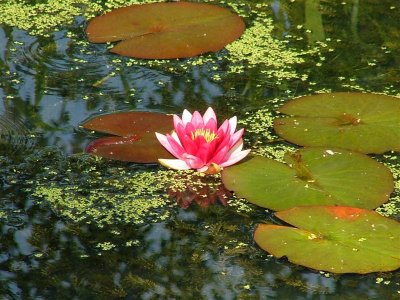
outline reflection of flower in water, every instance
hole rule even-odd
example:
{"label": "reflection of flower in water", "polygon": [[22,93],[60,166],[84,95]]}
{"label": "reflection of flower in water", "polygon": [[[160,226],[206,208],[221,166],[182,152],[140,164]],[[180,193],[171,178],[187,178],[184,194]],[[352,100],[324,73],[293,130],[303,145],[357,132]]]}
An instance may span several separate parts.
{"label": "reflection of flower in water", "polygon": [[159,159],[161,164],[170,168],[180,170],[195,169],[200,172],[204,172],[208,174],[214,174],[219,172],[223,168],[235,164],[246,156],[251,150],[242,150],[243,146],[242,136],[244,130],[242,129],[235,132],[237,123],[236,116],[224,121],[222,125],[218,128],[216,115],[212,108],[209,108],[202,117],[197,110],[192,114],[185,109],[181,118],[174,114],[174,131],[170,134],[163,135],[156,132],[157,138],[160,142],[176,159]]}
{"label": "reflection of flower in water", "polygon": [[191,171],[187,171],[183,173],[177,173],[175,176],[173,185],[168,187],[168,195],[173,198],[175,198],[179,206],[185,209],[189,207],[193,201],[202,207],[206,207],[219,201],[222,205],[226,206],[228,199],[232,194],[225,188],[220,179],[220,175],[206,176],[201,173],[195,173]]}

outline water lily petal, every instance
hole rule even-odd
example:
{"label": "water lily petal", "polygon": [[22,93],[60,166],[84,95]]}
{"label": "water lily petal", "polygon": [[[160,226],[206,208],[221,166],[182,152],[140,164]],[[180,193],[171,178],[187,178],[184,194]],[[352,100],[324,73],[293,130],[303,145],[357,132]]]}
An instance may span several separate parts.
{"label": "water lily petal", "polygon": [[243,147],[243,141],[241,138],[234,146],[230,148],[229,153],[229,154],[233,154],[241,151]]}
{"label": "water lily petal", "polygon": [[229,157],[230,153],[229,155],[228,153],[230,149],[228,145],[226,143],[225,147],[224,147],[219,150],[215,152],[214,151],[214,156],[208,161],[211,162],[215,163],[219,165],[223,162],[225,157]]}
{"label": "water lily petal", "polygon": [[191,122],[197,130],[197,128],[204,128],[204,124],[203,119],[199,112],[197,111],[195,111],[192,116]]}
{"label": "water lily petal", "polygon": [[209,129],[212,132],[217,133],[217,121],[214,119],[210,119],[206,122],[204,122],[205,124],[205,129]]}
{"label": "water lily petal", "polygon": [[188,165],[192,168],[194,169],[198,169],[204,166],[205,164],[202,160],[197,157],[196,156],[185,153],[186,154],[183,154],[182,158],[186,163]]}
{"label": "water lily petal", "polygon": [[188,134],[186,135],[190,136],[192,135],[192,131],[193,133],[196,129],[193,124],[194,123],[188,123],[187,125],[186,123],[185,130],[185,134]]}
{"label": "water lily petal", "polygon": [[235,116],[229,119],[230,129],[230,134],[233,135],[236,129],[237,123],[237,117]]}
{"label": "water lily petal", "polygon": [[183,124],[177,124],[176,128],[175,126],[175,131],[178,136],[178,137],[182,144],[183,137],[187,135],[186,133],[185,126],[184,128]]}
{"label": "water lily petal", "polygon": [[216,124],[217,122],[217,118],[214,111],[210,106],[206,111],[203,116],[203,120],[206,125],[210,120],[214,120]]}
{"label": "water lily petal", "polygon": [[173,115],[173,120],[174,128],[176,129],[179,125],[183,126],[183,122],[181,118],[179,116],[175,115]]}
{"label": "water lily petal", "polygon": [[216,152],[216,148],[218,147],[220,143],[218,139],[216,139],[212,141],[209,144],[209,151],[206,162],[211,162],[210,159],[214,156]]}
{"label": "water lily petal", "polygon": [[230,125],[228,120],[225,120],[222,125],[218,128],[218,135],[220,135],[220,133],[225,133],[225,134],[229,132],[230,132]]}
{"label": "water lily petal", "polygon": [[157,132],[155,134],[158,140],[166,150],[170,152],[173,156],[178,157],[179,157],[178,152],[175,151],[168,140],[167,136],[164,135]]}
{"label": "water lily petal", "polygon": [[176,159],[159,159],[160,164],[166,167],[177,170],[186,170],[191,168],[192,167],[188,166],[184,160]]}
{"label": "water lily petal", "polygon": [[185,125],[190,122],[192,118],[192,114],[187,110],[186,109],[183,111],[182,118],[183,125]]}
{"label": "water lily petal", "polygon": [[167,134],[166,136],[167,140],[170,145],[170,146],[174,152],[171,152],[175,157],[180,158],[181,158],[182,154],[183,154],[186,152],[184,148],[182,147],[181,143],[176,141],[171,135]]}
{"label": "water lily petal", "polygon": [[230,144],[231,146],[236,145],[236,144],[241,138],[244,132],[244,129],[240,129],[240,130],[233,134],[230,139]]}
{"label": "water lily petal", "polygon": [[[204,137],[200,136],[199,137],[195,139],[197,140],[196,143],[198,146],[198,150],[196,154],[196,156],[202,160],[204,162],[208,162],[209,159],[212,154],[213,153],[210,153],[212,149],[211,150],[210,144],[205,141]],[[198,140],[198,144],[197,142]]]}
{"label": "water lily petal", "polygon": [[219,137],[219,142],[218,146],[215,151],[215,152],[219,152],[220,150],[226,146],[231,146],[230,144],[231,136],[222,132],[220,132]]}
{"label": "water lily petal", "polygon": [[176,131],[174,131],[170,134],[173,139],[182,147],[182,144],[178,135]]}
{"label": "water lily petal", "polygon": [[230,158],[235,156],[242,151],[243,147],[243,140],[241,139],[232,147],[233,146],[229,146],[229,151],[227,151],[225,155],[222,159],[222,161],[221,163],[227,162]]}
{"label": "water lily petal", "polygon": [[206,165],[196,170],[199,172],[203,172],[202,173],[206,171],[209,167],[210,166]]}
{"label": "water lily petal", "polygon": [[245,157],[250,153],[250,149],[247,149],[231,155],[228,160],[219,165],[222,167],[226,167],[234,164],[241,160]]}
{"label": "water lily petal", "polygon": [[190,137],[186,135],[185,134],[181,140],[181,141],[186,152],[192,155],[196,155],[197,151],[198,151],[198,147],[196,143]]}

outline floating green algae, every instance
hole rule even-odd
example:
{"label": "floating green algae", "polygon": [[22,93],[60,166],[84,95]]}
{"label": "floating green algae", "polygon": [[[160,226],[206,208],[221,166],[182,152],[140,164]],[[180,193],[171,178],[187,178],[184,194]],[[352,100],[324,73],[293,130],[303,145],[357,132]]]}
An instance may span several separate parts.
{"label": "floating green algae", "polygon": [[41,2],[37,3],[29,0],[7,0],[0,5],[0,24],[4,24],[22,29],[27,31],[32,35],[44,36],[48,37],[54,31],[58,31],[61,25],[67,25],[71,24],[76,16],[84,15],[88,19],[96,15],[118,7],[135,4],[155,2],[157,1],[119,0],[109,0],[102,6],[101,1],[81,0],[65,0],[61,1],[53,0],[48,0],[43,3]]}
{"label": "floating green algae", "polygon": [[[227,76],[243,73],[248,70],[257,69],[262,80],[273,79],[278,84],[285,80],[290,80],[299,79],[306,82],[308,75],[304,73],[300,73],[296,68],[305,63],[306,59],[310,59],[321,51],[320,47],[307,48],[306,50],[288,47],[289,40],[281,40],[274,37],[273,32],[275,28],[271,16],[266,16],[262,18],[256,18],[246,29],[242,37],[225,47],[226,51],[216,54],[208,54],[192,58],[184,61],[178,60],[156,60],[146,61],[135,59],[129,59],[125,66],[142,65],[147,65],[153,67],[168,66],[168,71],[180,73],[197,66],[207,66],[214,81],[220,81]],[[225,62],[229,62],[227,72],[221,72],[221,64]]]}
{"label": "floating green algae", "polygon": [[400,160],[399,155],[393,152],[388,153],[383,155],[381,159],[384,164],[389,168],[393,175],[394,179],[394,191],[391,196],[389,202],[382,205],[375,210],[383,216],[390,217],[400,219]]}
{"label": "floating green algae", "polygon": [[85,154],[79,154],[66,157],[57,149],[44,148],[46,149],[36,151],[24,158],[23,162],[13,165],[13,162],[4,161],[2,165],[1,180],[7,186],[18,186],[27,192],[29,198],[46,206],[50,206],[57,214],[74,223],[87,224],[93,224],[99,227],[115,224],[142,224],[146,222],[156,222],[164,220],[169,216],[174,207],[173,203],[165,192],[165,179],[171,177],[170,171],[145,171],[139,166],[115,163]]}
{"label": "floating green algae", "polygon": [[43,182],[37,181],[32,196],[40,198],[42,203],[49,204],[58,215],[68,218],[71,222],[93,224],[99,227],[118,224],[134,224],[139,225],[148,222],[159,222],[165,220],[169,217],[174,206],[174,202],[166,194],[165,187],[171,180],[171,171],[137,171],[122,167],[110,168],[115,173],[111,175],[98,171],[94,167],[88,171],[99,174],[88,182],[82,183],[75,181],[69,183],[56,181],[49,184],[44,178]]}
{"label": "floating green algae", "polygon": [[185,171],[168,170],[162,167],[118,162],[100,158],[86,154],[77,154],[69,156],[65,156],[57,149],[46,148],[41,150],[37,150],[24,158],[23,162],[19,163],[3,160],[1,166],[0,178],[4,185],[18,187],[26,192],[29,199],[45,208],[48,207],[70,224],[93,225],[99,228],[110,227],[114,236],[120,234],[114,230],[117,225],[139,225],[170,220],[179,210],[176,204],[183,201],[189,205],[195,200],[192,205],[206,206],[220,202],[224,204],[229,200],[230,212],[252,211],[243,201],[230,197],[230,193],[223,188],[219,175],[207,176],[191,170]]}
{"label": "floating green algae", "polygon": [[[68,187],[60,187],[58,183],[44,186],[37,186],[32,196],[38,197],[52,206],[58,214],[75,222],[91,224],[94,223],[99,227],[106,225],[119,224],[142,224],[149,219],[153,222],[165,220],[169,215],[168,211],[158,212],[156,208],[164,208],[168,203],[168,199],[156,195],[161,186],[157,179],[159,179],[158,174],[154,176],[149,174],[141,174],[138,176],[132,176],[128,182],[132,183],[132,188],[125,187],[119,189],[114,186],[92,189],[89,187],[81,187],[77,185],[73,185]],[[138,183],[149,183],[149,189],[136,188]]]}
{"label": "floating green algae", "polygon": [[32,1],[25,1],[9,0],[4,3],[0,4],[0,24],[16,27],[28,31],[31,35],[50,36],[51,31],[56,31],[60,25],[66,25],[71,23],[74,17],[80,15],[85,11],[91,14],[102,8],[95,2],[87,0],[64,0],[66,1],[49,0],[45,3],[32,3]]}
{"label": "floating green algae", "polygon": [[287,79],[299,78],[304,81],[309,77],[305,74],[301,75],[292,67],[305,62],[305,57],[317,52],[316,48],[308,50],[298,50],[287,48],[287,41],[282,41],[273,37],[273,33],[274,27],[272,19],[268,18],[254,20],[254,23],[248,28],[240,39],[225,47],[229,52],[229,59],[233,64],[230,68],[230,72],[235,73],[241,73],[248,68],[259,67],[263,69],[259,72],[268,78]]}
{"label": "floating green algae", "polygon": [[[245,112],[245,117],[239,120],[238,123],[246,130],[245,138],[246,142],[251,145],[251,154],[263,156],[283,162],[283,158],[286,152],[292,151],[296,149],[295,147],[283,142],[273,131],[273,123],[276,113],[271,107],[266,107],[251,111]],[[277,107],[282,101],[281,99],[274,99],[270,101],[273,107]]]}
{"label": "floating green algae", "polygon": [[[300,49],[289,47],[289,40],[275,38],[273,32],[275,28],[270,5],[261,1],[237,3],[236,1],[199,1],[227,7],[233,10],[244,18],[247,24],[247,28],[242,38],[227,46],[226,49],[215,54],[208,54],[185,60],[144,60],[127,58],[119,59],[112,59],[110,74],[106,76],[106,79],[117,76],[119,71],[127,67],[140,66],[160,68],[166,72],[179,74],[192,70],[198,66],[204,66],[210,75],[211,80],[220,81],[225,77],[256,68],[264,78],[262,80],[271,79],[279,84],[284,81],[300,79],[305,82],[309,76],[303,72],[299,72],[296,68],[304,63],[306,59],[310,59],[323,48],[316,47],[303,49],[303,45]],[[68,24],[69,31],[65,35],[71,39],[71,43],[82,48],[81,53],[91,55],[102,54],[92,50],[89,43],[82,39],[82,30],[77,30],[76,25],[70,26],[77,16],[83,16],[87,21],[93,17],[119,7],[137,4],[157,2],[153,0],[132,0],[128,1],[118,0],[99,1],[79,0],[71,0],[63,1],[49,0],[44,3],[33,3],[29,1],[8,0],[0,5],[0,24],[16,27],[25,30],[31,35],[48,37]],[[79,26],[86,26],[83,22],[79,21]],[[95,86],[100,85],[102,81],[98,81]]]}

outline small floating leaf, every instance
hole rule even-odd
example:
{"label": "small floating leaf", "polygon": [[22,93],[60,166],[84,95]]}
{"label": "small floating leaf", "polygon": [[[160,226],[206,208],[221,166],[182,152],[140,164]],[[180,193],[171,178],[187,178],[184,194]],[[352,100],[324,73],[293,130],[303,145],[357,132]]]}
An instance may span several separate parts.
{"label": "small floating leaf", "polygon": [[287,165],[264,157],[256,157],[223,170],[222,179],[227,188],[234,191],[239,197],[243,197],[254,204],[274,210],[283,210],[297,206],[308,205],[344,205],[370,209],[375,208],[387,201],[394,187],[392,174],[386,166],[377,162],[366,155],[342,149],[305,148],[293,153],[287,154],[285,158]]}
{"label": "small floating leaf", "polygon": [[298,207],[276,213],[276,216],[294,227],[260,224],[256,229],[254,236],[256,243],[264,250],[279,258],[286,256],[291,262],[311,268],[336,273],[358,273],[362,274],[383,271],[391,271],[400,267],[400,223],[396,221],[382,216],[375,212],[352,207],[332,206],[310,206],[306,207]]}
{"label": "small floating leaf", "polygon": [[227,9],[213,5],[199,3],[181,2],[171,2],[167,3],[155,3],[139,5],[133,5],[117,9],[91,20],[87,28],[87,34],[90,42],[99,43],[121,41],[110,51],[119,54],[138,58],[151,59],[165,59],[190,57],[211,51],[215,52],[220,50],[226,45],[241,36],[245,27],[241,18]]}
{"label": "small floating leaf", "polygon": [[86,122],[82,126],[86,129],[115,135],[117,136],[105,137],[92,141],[87,147],[85,151],[103,157],[117,160],[143,163],[152,163],[157,162],[160,157],[173,158],[161,145],[156,138],[155,132],[166,133],[172,130],[172,117],[161,113],[145,112],[123,112],[121,113],[115,113],[96,117]]}
{"label": "small floating leaf", "polygon": [[277,118],[274,123],[274,128],[278,135],[293,143],[304,146],[338,147],[365,153],[381,153],[391,150],[400,151],[400,99],[384,95],[356,93],[331,93],[302,97],[291,101],[282,106],[279,111],[292,117]]}

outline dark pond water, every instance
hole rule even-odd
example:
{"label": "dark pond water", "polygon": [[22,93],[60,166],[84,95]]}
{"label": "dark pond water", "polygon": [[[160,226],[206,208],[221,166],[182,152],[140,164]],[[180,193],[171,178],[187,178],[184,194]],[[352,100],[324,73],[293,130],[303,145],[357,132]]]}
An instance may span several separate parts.
{"label": "dark pond water", "polygon": [[[163,195],[163,181],[158,180],[157,187],[140,193],[136,191],[142,182],[137,174],[150,173],[148,184],[155,184],[154,174],[163,168],[100,160],[83,154],[85,147],[95,135],[79,128],[80,123],[95,115],[117,111],[141,110],[180,114],[184,108],[203,111],[211,105],[222,119],[234,115],[243,120],[260,110],[273,111],[278,103],[294,97],[321,91],[368,91],[400,96],[400,3],[396,1],[316,1],[237,1],[227,6],[235,6],[243,13],[248,29],[271,19],[273,25],[271,46],[277,44],[278,50],[266,48],[273,57],[271,63],[264,52],[255,64],[251,54],[263,53],[260,49],[263,32],[269,39],[268,26],[257,32],[247,54],[238,61],[226,50],[197,59],[155,63],[135,61],[108,53],[105,45],[94,45],[86,43],[84,10],[88,1],[69,1],[83,11],[68,23],[54,28],[49,25],[47,36],[2,20],[6,14],[22,21],[23,12],[14,8],[4,13],[11,3],[23,3],[32,11],[38,10],[35,4],[55,5],[50,1],[1,1],[0,6],[0,92],[0,180],[1,186],[0,299],[337,299],[400,299],[400,272],[363,275],[337,275],[315,271],[269,256],[254,244],[252,236],[255,225],[260,222],[277,222],[272,213],[250,205],[224,207],[218,204],[204,209],[196,205],[184,210],[173,204],[173,199],[136,219],[122,208],[126,203],[119,200],[113,204],[121,206],[117,213],[114,206],[101,205],[95,213],[96,204],[80,207],[76,203],[98,191],[106,191],[106,197],[118,199],[130,193],[150,202]],[[268,126],[263,132],[248,131],[248,148],[255,139],[274,134]],[[290,60],[291,54],[305,52],[299,56],[304,62]],[[392,199],[393,207],[400,207],[397,190]],[[231,65],[243,66],[243,72],[233,72]],[[37,15],[32,15],[26,22],[36,23]],[[50,189],[38,196],[38,187]],[[391,161],[399,161],[398,155],[390,154]],[[400,220],[398,210],[394,209],[393,218]],[[290,145],[276,142],[277,149]],[[104,6],[108,1],[97,1]]]}

